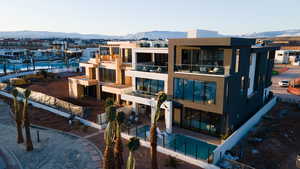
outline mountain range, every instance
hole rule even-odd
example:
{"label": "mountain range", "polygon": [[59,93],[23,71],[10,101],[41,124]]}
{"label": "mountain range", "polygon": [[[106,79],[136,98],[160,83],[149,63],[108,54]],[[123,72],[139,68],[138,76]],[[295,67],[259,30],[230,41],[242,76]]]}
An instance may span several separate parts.
{"label": "mountain range", "polygon": [[[39,31],[2,31],[0,34],[0,38],[68,38],[91,39],[139,39],[143,38],[154,39],[160,39],[179,38],[183,38],[187,37],[187,32],[181,31],[155,31],[141,32],[133,34],[130,34],[122,36],[118,36],[99,34],[89,34],[71,33],[59,32]],[[200,32],[200,36],[205,37],[227,37],[231,36],[236,37],[263,38],[277,37],[290,36],[300,36],[300,29],[295,29],[291,30],[272,31],[262,32],[256,32],[247,34],[235,35],[228,35],[220,34],[216,31],[202,30],[197,30]]]}

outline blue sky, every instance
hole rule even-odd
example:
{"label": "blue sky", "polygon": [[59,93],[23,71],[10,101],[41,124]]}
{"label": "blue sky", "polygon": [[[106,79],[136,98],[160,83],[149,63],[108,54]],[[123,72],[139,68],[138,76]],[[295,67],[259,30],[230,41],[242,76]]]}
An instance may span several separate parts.
{"label": "blue sky", "polygon": [[3,0],[0,4],[0,31],[35,30],[88,33],[116,35],[123,35],[128,33],[132,33],[155,30],[165,30],[184,31],[198,28],[201,29],[215,30],[227,34],[233,34],[248,33],[264,31],[290,29],[300,29],[300,14],[299,10],[300,4],[300,0],[201,0]]}

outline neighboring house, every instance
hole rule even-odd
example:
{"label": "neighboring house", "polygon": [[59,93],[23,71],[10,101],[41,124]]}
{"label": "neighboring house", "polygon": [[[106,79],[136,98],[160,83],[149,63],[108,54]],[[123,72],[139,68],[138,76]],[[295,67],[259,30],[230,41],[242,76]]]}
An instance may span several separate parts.
{"label": "neighboring house", "polygon": [[126,101],[132,103],[132,110],[139,113],[150,115],[153,110],[154,112],[155,101],[154,99],[157,95],[159,91],[163,91],[168,94],[168,50],[166,41],[158,41],[150,43],[145,42],[139,47],[133,49],[132,64],[132,70],[127,73],[132,77],[132,92],[122,94],[121,99]]}
{"label": "neighboring house", "polygon": [[278,64],[287,64],[292,63],[290,64],[295,64],[300,61],[300,50],[276,50],[275,55],[275,63]]}
{"label": "neighboring house", "polygon": [[100,100],[104,100],[109,97],[111,97],[115,99],[117,103],[121,104],[121,94],[126,92],[131,89],[131,77],[127,76],[127,71],[131,69],[132,48],[136,47],[137,44],[132,42],[109,42],[105,45],[100,45],[99,49],[99,53],[96,54],[95,58],[91,58],[88,62],[84,63],[80,63],[80,67],[85,67],[85,76],[69,77],[69,96],[75,98],[90,97],[94,97]]}
{"label": "neighboring house", "polygon": [[27,56],[28,50],[24,49],[0,49],[0,58],[4,58],[8,59],[10,63],[22,63],[24,59],[27,59]]}
{"label": "neighboring house", "polygon": [[97,52],[99,52],[99,48],[85,48],[84,50],[83,48],[82,54],[82,58],[81,56],[80,61],[87,61],[91,58],[95,58]]}

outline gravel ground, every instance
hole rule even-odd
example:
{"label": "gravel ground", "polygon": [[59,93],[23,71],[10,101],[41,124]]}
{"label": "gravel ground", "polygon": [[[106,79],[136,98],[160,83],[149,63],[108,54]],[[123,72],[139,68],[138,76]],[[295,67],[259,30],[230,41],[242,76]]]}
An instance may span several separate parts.
{"label": "gravel ground", "polygon": [[[24,145],[20,145],[16,144],[16,129],[13,122],[10,117],[9,112],[9,107],[6,103],[0,102],[0,146],[8,150],[15,155],[22,165],[24,169],[95,169],[100,167],[102,156],[101,152],[96,150],[98,149],[88,141],[82,138],[72,135],[49,129],[43,128],[37,128],[33,127],[31,130],[34,147],[34,151],[30,152],[25,151]],[[38,144],[36,137],[36,131],[39,130],[41,142]]]}

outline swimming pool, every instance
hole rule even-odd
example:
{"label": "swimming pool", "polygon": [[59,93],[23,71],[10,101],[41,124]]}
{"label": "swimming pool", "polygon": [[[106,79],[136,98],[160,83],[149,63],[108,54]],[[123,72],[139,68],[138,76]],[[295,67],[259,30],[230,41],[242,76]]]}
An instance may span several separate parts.
{"label": "swimming pool", "polygon": [[[217,146],[207,143],[198,139],[180,134],[168,134],[165,132],[158,132],[158,141],[157,139],[158,145],[159,145],[172,150],[183,154],[198,159],[206,160],[213,151]],[[136,129],[134,135],[144,140],[149,140],[149,136],[150,126],[146,125],[144,126]]]}
{"label": "swimming pool", "polygon": [[6,165],[3,159],[0,157],[0,169],[5,169],[6,167]]}

